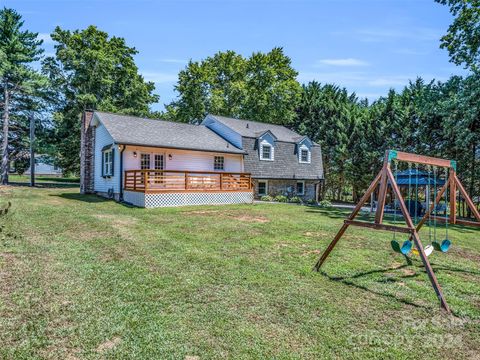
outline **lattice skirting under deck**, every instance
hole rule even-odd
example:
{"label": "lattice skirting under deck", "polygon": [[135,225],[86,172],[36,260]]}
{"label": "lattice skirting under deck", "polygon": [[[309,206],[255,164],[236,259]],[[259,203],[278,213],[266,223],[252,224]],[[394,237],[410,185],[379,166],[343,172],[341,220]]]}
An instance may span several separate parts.
{"label": "lattice skirting under deck", "polygon": [[230,192],[208,193],[165,193],[145,194],[140,192],[124,191],[124,201],[136,206],[149,208],[160,207],[168,207],[194,205],[208,205],[227,204],[250,203],[253,201],[253,192]]}

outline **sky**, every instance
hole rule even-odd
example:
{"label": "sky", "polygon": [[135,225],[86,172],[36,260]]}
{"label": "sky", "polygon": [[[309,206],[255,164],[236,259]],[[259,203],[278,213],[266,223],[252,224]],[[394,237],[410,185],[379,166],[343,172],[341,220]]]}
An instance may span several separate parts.
{"label": "sky", "polygon": [[11,7],[23,15],[26,28],[39,34],[44,41],[45,54],[50,55],[54,53],[53,43],[49,36],[56,26],[69,30],[83,29],[92,24],[112,35],[125,38],[128,45],[138,50],[135,60],[141,72],[147,80],[154,82],[161,101],[152,108],[161,110],[177,96],[174,89],[178,74],[190,60],[199,61],[220,51],[232,50],[247,57],[254,52],[267,52],[274,47],[283,47],[285,54],[292,59],[292,66],[299,72],[298,79],[302,84],[314,80],[324,83],[335,83],[373,101],[392,88],[400,90],[418,75],[429,81],[433,79],[443,81],[452,75],[465,74],[465,70],[449,62],[447,51],[439,48],[440,38],[453,20],[447,8],[430,0],[207,0],[27,0],[0,0],[0,7]]}

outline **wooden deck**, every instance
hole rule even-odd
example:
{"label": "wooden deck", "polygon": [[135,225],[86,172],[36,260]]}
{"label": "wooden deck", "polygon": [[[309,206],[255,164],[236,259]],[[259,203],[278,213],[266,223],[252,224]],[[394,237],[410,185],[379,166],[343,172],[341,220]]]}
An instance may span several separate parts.
{"label": "wooden deck", "polygon": [[124,178],[124,190],[148,193],[185,192],[241,192],[252,191],[252,181],[249,173],[204,172],[196,171],[162,170],[126,170]]}

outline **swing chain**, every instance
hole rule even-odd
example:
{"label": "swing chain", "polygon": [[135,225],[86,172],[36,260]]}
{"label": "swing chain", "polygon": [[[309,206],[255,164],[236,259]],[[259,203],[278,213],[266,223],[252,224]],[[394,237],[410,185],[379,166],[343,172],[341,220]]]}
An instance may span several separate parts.
{"label": "swing chain", "polygon": [[[448,217],[447,213],[448,209],[448,199],[449,201],[448,194],[448,186],[446,186],[445,191],[445,231],[446,239],[448,239]],[[445,173],[445,184],[448,184],[449,179],[448,178],[449,175],[447,174],[449,173],[447,168],[446,167],[444,171]]]}

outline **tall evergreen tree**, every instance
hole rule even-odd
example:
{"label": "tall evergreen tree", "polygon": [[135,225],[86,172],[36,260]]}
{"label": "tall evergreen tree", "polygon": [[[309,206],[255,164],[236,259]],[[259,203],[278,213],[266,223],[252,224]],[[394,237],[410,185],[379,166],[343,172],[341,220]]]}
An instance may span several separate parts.
{"label": "tall evergreen tree", "polygon": [[7,184],[9,168],[12,153],[19,151],[18,144],[22,142],[22,132],[26,118],[26,112],[34,110],[39,104],[36,100],[39,96],[39,90],[46,85],[46,80],[31,68],[32,62],[39,60],[43,51],[41,47],[42,41],[38,39],[38,34],[22,29],[24,24],[21,15],[12,9],[3,8],[0,12],[0,86],[1,90],[0,97],[0,110],[2,114],[2,140],[1,151],[2,155],[1,168],[1,178],[2,184]]}

